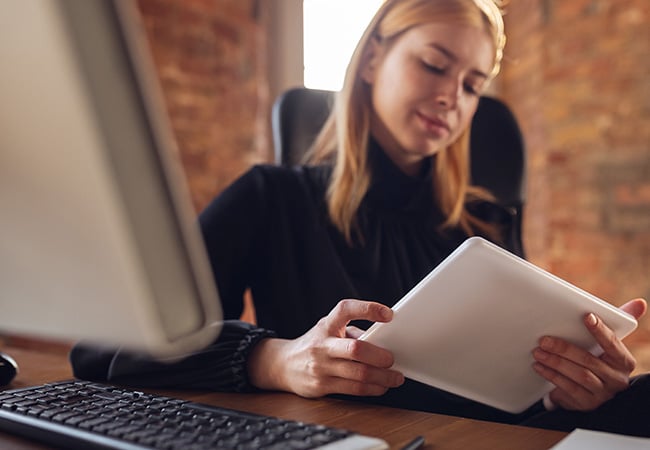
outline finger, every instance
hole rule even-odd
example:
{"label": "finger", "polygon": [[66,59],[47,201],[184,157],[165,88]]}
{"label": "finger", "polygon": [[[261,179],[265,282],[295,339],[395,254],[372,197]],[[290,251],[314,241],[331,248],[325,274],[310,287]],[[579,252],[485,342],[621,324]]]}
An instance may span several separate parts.
{"label": "finger", "polygon": [[583,408],[595,407],[629,386],[629,372],[616,367],[613,363],[594,356],[589,352],[561,339],[545,337],[540,340],[540,348],[533,350],[533,355],[536,361],[543,366],[534,366],[536,371],[546,379],[562,390]]}
{"label": "finger", "polygon": [[[599,394],[603,391],[608,390],[605,386],[604,381],[591,370],[574,362],[552,353],[550,353],[538,348],[534,350],[533,355],[540,367],[536,365],[534,367],[537,372],[550,382],[572,395],[582,395],[586,392],[592,394]],[[601,360],[600,365],[606,366]],[[549,370],[539,370],[543,368]]]}
{"label": "finger", "polygon": [[335,377],[330,377],[323,379],[322,392],[320,396],[330,394],[342,394],[360,396],[379,396],[385,394],[389,388],[385,386],[360,382],[343,378]]}
{"label": "finger", "polygon": [[381,386],[388,388],[397,387],[404,383],[404,377],[400,372],[393,370],[379,368],[353,361],[345,360],[337,360],[328,366],[328,375],[337,377],[367,384],[371,384]]}
{"label": "finger", "polygon": [[[629,383],[629,372],[617,366],[618,363],[599,358],[585,350],[561,339],[545,337],[540,340],[540,346],[533,351],[533,356],[536,361],[583,387],[591,392],[600,396],[607,396],[625,389]],[[565,386],[567,390],[574,392],[570,387]],[[557,385],[556,380],[548,380]],[[615,356],[620,359],[620,354]],[[606,394],[601,393],[606,390]]]}
{"label": "finger", "polygon": [[[561,339],[546,336],[540,339],[540,347],[533,351],[533,355],[540,362],[558,371],[571,378],[584,382],[588,382],[590,378],[583,375],[585,369],[594,373],[607,386],[609,391],[617,391],[627,388],[629,374],[636,363],[635,359],[627,349],[602,322],[596,326],[603,327],[593,333],[598,342],[605,346],[605,352],[599,358],[588,351]],[[597,337],[594,333],[604,334],[608,332],[610,337]],[[536,355],[541,357],[546,355],[546,360],[538,359]],[[556,355],[556,359],[547,355]],[[589,384],[589,388],[598,388]],[[609,338],[609,344],[604,342]]]}
{"label": "finger", "polygon": [[394,358],[391,352],[368,342],[349,338],[337,338],[328,340],[328,357],[346,360],[356,361],[376,367],[383,368],[388,368],[392,366],[394,362]]}
{"label": "finger", "polygon": [[614,368],[629,374],[633,371],[636,365],[636,361],[632,354],[622,342],[615,334],[599,317],[591,313],[585,317],[585,324],[590,333],[592,334],[603,351],[600,359],[606,362]]}
{"label": "finger", "polygon": [[567,410],[580,410],[584,407],[581,405],[573,398],[567,393],[559,388],[557,388],[549,393],[549,398],[552,403],[553,404]]}
{"label": "finger", "polygon": [[380,303],[353,299],[345,299],[340,301],[328,315],[325,321],[327,330],[331,335],[335,335],[348,324],[351,320],[366,320],[376,322],[387,322],[391,320],[393,313],[390,308]]}
{"label": "finger", "polygon": [[552,402],[566,409],[578,409],[582,410],[592,408],[601,402],[593,392],[559,372],[539,363],[534,363],[533,367],[536,372],[545,379],[555,385],[556,389],[551,392],[550,397]]}
{"label": "finger", "polygon": [[621,306],[620,309],[631,315],[637,319],[637,320],[641,318],[647,311],[648,306],[646,301],[642,298],[638,298],[630,301]]}
{"label": "finger", "polygon": [[600,370],[606,365],[603,361],[586,350],[562,339],[548,336],[544,336],[539,341],[539,347],[532,352],[535,359],[544,364],[550,366],[554,369],[560,371],[562,367],[568,368],[571,366],[577,366],[594,371]]}

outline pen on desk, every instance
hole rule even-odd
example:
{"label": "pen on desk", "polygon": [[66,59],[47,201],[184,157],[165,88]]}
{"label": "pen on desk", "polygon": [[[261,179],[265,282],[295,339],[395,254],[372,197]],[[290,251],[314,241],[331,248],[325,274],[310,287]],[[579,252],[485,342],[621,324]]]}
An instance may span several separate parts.
{"label": "pen on desk", "polygon": [[425,442],[425,440],[423,436],[417,436],[417,437],[400,449],[403,450],[416,450],[420,448]]}

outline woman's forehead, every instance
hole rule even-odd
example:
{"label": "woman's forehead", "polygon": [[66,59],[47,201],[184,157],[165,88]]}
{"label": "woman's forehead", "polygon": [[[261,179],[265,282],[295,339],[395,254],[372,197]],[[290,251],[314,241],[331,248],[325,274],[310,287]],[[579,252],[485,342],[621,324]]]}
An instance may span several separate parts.
{"label": "woman's forehead", "polygon": [[410,28],[400,38],[403,44],[421,47],[430,47],[444,53],[461,63],[474,66],[480,70],[489,73],[494,63],[495,47],[489,34],[486,30],[474,26],[463,24],[435,23],[428,23]]}

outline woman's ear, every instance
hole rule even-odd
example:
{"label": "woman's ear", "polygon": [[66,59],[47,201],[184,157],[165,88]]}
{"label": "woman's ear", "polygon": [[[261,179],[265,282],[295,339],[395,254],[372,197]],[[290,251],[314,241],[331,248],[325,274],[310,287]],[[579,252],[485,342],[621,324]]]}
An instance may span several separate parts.
{"label": "woman's ear", "polygon": [[365,82],[369,84],[373,84],[377,70],[384,52],[384,47],[377,38],[371,38],[362,57],[360,75]]}

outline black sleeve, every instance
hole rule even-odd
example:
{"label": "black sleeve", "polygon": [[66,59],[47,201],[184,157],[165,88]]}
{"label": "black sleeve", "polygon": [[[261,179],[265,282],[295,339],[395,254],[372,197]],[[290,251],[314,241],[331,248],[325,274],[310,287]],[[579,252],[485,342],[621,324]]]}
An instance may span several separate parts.
{"label": "black sleeve", "polygon": [[135,387],[193,389],[242,392],[253,390],[247,376],[246,363],[251,350],[261,339],[276,336],[273,332],[239,321],[225,321],[220,336],[213,344],[202,350],[169,362],[154,359],[144,354],[113,348],[102,347],[81,342],[76,344],[71,351],[70,358],[74,376],[81,379],[103,382],[108,382]]}

